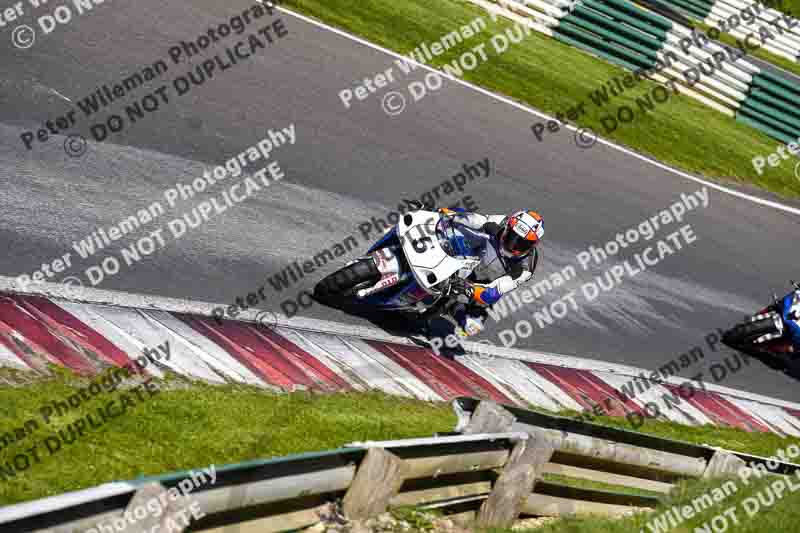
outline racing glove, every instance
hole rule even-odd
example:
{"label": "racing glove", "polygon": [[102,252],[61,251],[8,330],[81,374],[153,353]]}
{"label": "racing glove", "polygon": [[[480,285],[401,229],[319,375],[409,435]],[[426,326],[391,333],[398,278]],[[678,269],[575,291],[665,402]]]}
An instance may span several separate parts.
{"label": "racing glove", "polygon": [[495,239],[499,239],[499,235],[503,228],[500,224],[493,222],[487,222],[482,226],[481,231],[495,238]]}
{"label": "racing glove", "polygon": [[483,321],[479,317],[467,316],[464,322],[461,326],[461,331],[457,331],[457,335],[464,337],[469,337],[479,334],[483,329]]}
{"label": "racing glove", "polygon": [[461,278],[455,277],[451,282],[450,286],[450,290],[451,294],[458,295],[464,295],[469,299],[467,300],[472,300],[474,292],[474,287],[472,284]]}
{"label": "racing glove", "polygon": [[472,304],[483,307],[493,305],[501,296],[496,289],[491,287],[480,284],[475,284],[459,278],[455,278],[451,283],[450,287],[451,295],[458,296],[464,296],[465,300],[460,300]]}
{"label": "racing glove", "polygon": [[438,212],[441,216],[452,217],[458,214],[466,212],[463,208],[439,208]]}

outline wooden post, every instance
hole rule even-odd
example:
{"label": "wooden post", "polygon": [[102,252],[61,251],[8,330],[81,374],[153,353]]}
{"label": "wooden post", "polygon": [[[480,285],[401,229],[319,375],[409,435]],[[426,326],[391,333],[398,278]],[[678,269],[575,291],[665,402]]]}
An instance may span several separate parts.
{"label": "wooden post", "polygon": [[174,496],[168,496],[168,491],[160,483],[150,483],[138,489],[128,504],[125,513],[135,521],[133,524],[128,523],[126,530],[132,533],[149,532],[155,529],[160,530],[166,530],[167,520],[171,530],[179,533],[184,531],[188,526],[184,525],[184,521],[172,518],[181,513],[188,520],[192,515],[187,511],[190,503],[177,489],[171,489],[180,496],[173,501]]}
{"label": "wooden post", "polygon": [[511,413],[495,402],[483,400],[479,403],[469,422],[463,431],[464,435],[491,433],[502,433],[511,431],[512,426],[516,419]]}
{"label": "wooden post", "polygon": [[703,473],[702,477],[708,479],[736,476],[741,468],[745,468],[747,465],[745,461],[738,457],[730,453],[717,450],[712,457]]}
{"label": "wooden post", "polygon": [[405,479],[408,469],[404,461],[390,452],[382,448],[370,448],[358,468],[355,476],[343,500],[343,510],[348,519],[365,519],[377,516],[386,511],[391,498],[397,495]]}
{"label": "wooden post", "polygon": [[488,498],[482,505],[478,514],[477,525],[482,528],[501,527],[509,527],[518,517],[526,500],[531,494],[537,479],[541,474],[545,464],[549,462],[555,450],[553,443],[542,433],[536,432],[527,439],[517,442],[506,465],[496,482]]}

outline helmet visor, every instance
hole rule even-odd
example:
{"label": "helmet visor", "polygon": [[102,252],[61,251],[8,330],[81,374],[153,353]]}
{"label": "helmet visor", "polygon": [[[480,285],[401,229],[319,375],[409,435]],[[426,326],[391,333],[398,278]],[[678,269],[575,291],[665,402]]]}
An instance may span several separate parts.
{"label": "helmet visor", "polygon": [[507,231],[503,240],[503,244],[506,251],[516,256],[524,255],[530,252],[536,244],[536,241],[526,239],[525,237],[521,236],[512,230],[513,231]]}

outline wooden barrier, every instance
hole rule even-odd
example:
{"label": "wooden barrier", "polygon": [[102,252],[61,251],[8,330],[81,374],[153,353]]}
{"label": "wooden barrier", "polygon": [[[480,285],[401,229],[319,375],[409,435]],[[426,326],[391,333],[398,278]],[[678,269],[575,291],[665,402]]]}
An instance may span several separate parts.
{"label": "wooden barrier", "polygon": [[[202,518],[191,523],[191,531],[225,532],[233,524],[240,533],[283,531],[315,525],[331,503],[339,502],[345,518],[365,520],[397,507],[414,506],[442,511],[456,519],[475,521],[479,527],[504,527],[520,516],[577,516],[589,514],[616,516],[655,507],[676,479],[728,477],[746,464],[745,459],[727,452],[599,426],[585,429],[585,423],[557,421],[555,417],[463,398],[456,402],[462,434],[419,439],[354,443],[338,450],[217,468],[217,484],[192,491],[189,504],[202,511]],[[190,473],[183,473],[113,484],[0,509],[0,531],[63,533],[99,533],[116,520],[132,515],[141,502],[178,487]],[[162,517],[142,517],[126,527],[126,532],[149,531],[166,519]],[[580,488],[581,483],[561,484],[547,475],[604,483],[612,490]],[[782,474],[792,473],[797,465],[781,464]],[[169,507],[173,513],[187,508],[185,504]],[[457,404],[464,399],[474,403],[467,409]],[[531,424],[531,419],[541,420],[542,425]],[[640,495],[640,491],[649,491],[652,495]]]}

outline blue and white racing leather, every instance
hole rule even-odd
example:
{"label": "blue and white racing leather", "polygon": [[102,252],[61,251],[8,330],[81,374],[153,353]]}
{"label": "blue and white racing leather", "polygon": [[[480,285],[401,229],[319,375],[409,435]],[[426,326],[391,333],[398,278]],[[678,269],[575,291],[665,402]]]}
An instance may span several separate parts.
{"label": "blue and white racing leather", "polygon": [[474,270],[472,276],[477,283],[473,285],[474,290],[472,296],[471,303],[487,307],[499,301],[502,296],[514,290],[531,279],[538,259],[538,252],[536,248],[528,256],[517,258],[509,258],[499,253],[500,245],[495,235],[489,235],[484,232],[487,223],[503,226],[506,217],[502,215],[485,215],[468,212],[462,209],[440,209],[443,215],[452,217],[454,226],[468,244],[470,248],[476,252],[481,259],[481,263]]}
{"label": "blue and white racing leather", "polygon": [[800,351],[800,289],[787,295],[783,301],[783,318],[789,333],[789,336],[794,346],[796,351]]}

